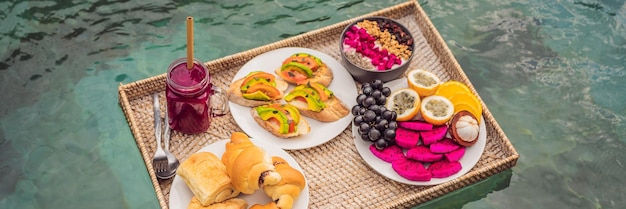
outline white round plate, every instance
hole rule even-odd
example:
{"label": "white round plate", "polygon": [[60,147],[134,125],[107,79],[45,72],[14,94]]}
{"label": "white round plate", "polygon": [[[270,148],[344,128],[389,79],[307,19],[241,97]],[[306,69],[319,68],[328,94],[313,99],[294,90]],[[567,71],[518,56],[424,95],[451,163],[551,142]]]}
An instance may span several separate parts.
{"label": "white round plate", "polygon": [[[283,149],[290,150],[304,149],[320,145],[334,138],[346,129],[353,119],[350,114],[334,122],[321,122],[304,116],[311,127],[311,133],[286,139],[278,137],[261,127],[253,118],[250,112],[250,107],[242,106],[229,101],[229,105],[230,111],[235,121],[246,134],[253,138],[263,139]],[[355,82],[351,76],[343,66],[331,56],[318,51],[306,48],[300,48],[291,47],[287,48],[282,48],[270,51],[257,56],[246,63],[237,73],[233,78],[233,82],[244,77],[249,73],[253,71],[262,71],[274,74],[274,70],[280,67],[283,61],[290,56],[296,53],[308,53],[318,57],[332,70],[334,78],[328,88],[342,101],[350,108],[356,104],[357,91]],[[290,85],[286,92],[288,92],[293,89],[294,85]]]}
{"label": "white round plate", "polygon": [[[169,209],[186,209],[192,198],[193,194],[184,181],[184,180],[177,175],[172,182],[169,199]],[[257,146],[261,147],[269,155],[281,157],[287,161],[289,165],[298,170],[304,174],[303,170],[295,160],[295,159],[282,149],[262,140],[257,140],[253,138],[249,139]],[[248,204],[248,208],[255,204],[266,204],[272,201],[261,189],[252,194],[241,194],[237,197],[244,199]],[[225,144],[230,140],[221,140],[204,147],[197,152],[211,152],[221,159],[221,157],[225,151]],[[308,207],[309,199],[309,193],[308,182],[294,203],[293,208],[296,209],[303,209]]]}
{"label": "white round plate", "polygon": [[[395,181],[412,185],[434,185],[443,183],[457,178],[467,173],[479,160],[484,150],[486,143],[486,127],[484,122],[484,118],[482,118],[480,124],[479,140],[472,146],[466,148],[464,156],[459,161],[463,168],[457,173],[451,176],[444,178],[433,178],[429,181],[412,181],[400,176],[391,166],[391,163],[386,162],[373,155],[369,149],[369,147],[372,143],[362,140],[358,133],[358,129],[353,123],[352,130],[354,140],[357,150],[366,163],[375,171],[384,176]],[[389,87],[393,91],[398,89],[407,87],[407,82],[405,78],[401,78],[385,83],[385,86]]]}

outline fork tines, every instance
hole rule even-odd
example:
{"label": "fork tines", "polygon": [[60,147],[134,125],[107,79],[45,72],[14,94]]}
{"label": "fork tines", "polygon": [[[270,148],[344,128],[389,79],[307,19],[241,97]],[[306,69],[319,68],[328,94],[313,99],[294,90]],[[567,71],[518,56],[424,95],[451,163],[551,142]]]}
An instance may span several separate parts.
{"label": "fork tines", "polygon": [[153,165],[156,172],[164,172],[166,170],[167,166],[167,159],[165,158],[166,159],[161,159],[155,160],[153,161]]}

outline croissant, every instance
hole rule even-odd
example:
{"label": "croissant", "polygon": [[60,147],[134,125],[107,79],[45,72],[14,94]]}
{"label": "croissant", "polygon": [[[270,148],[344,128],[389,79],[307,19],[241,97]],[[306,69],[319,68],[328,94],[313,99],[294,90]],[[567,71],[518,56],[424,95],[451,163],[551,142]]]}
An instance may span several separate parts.
{"label": "croissant", "polygon": [[252,194],[259,189],[261,185],[272,185],[278,183],[281,179],[280,174],[275,171],[271,156],[266,153],[263,149],[253,144],[245,134],[240,132],[234,132],[231,136],[230,142],[227,142],[225,146],[225,151],[221,158],[226,167],[226,172],[230,177],[235,188],[242,193],[247,194]]}
{"label": "croissant", "polygon": [[246,209],[248,205],[248,204],[244,199],[238,198],[232,198],[218,203],[214,203],[210,205],[206,206],[202,205],[199,200],[195,197],[192,197],[192,199],[187,208],[188,209]]}
{"label": "croissant", "polygon": [[258,204],[256,204],[252,205],[249,209],[279,209],[275,202],[270,202],[264,205]]}
{"label": "croissant", "polygon": [[232,198],[238,195],[239,193],[232,184],[231,180],[227,174],[225,166],[216,155],[210,152],[200,152],[191,155],[188,159],[183,162],[178,169],[177,173],[184,181],[198,200],[198,202],[205,206]]}
{"label": "croissant", "polygon": [[274,185],[269,185],[263,187],[264,192],[275,202],[277,207],[281,209],[291,209],[295,200],[299,197],[300,193],[304,188],[306,183],[305,180],[304,175],[299,171],[290,166],[287,161],[282,158],[277,156],[273,156],[272,160],[277,172],[281,175],[281,181]]}

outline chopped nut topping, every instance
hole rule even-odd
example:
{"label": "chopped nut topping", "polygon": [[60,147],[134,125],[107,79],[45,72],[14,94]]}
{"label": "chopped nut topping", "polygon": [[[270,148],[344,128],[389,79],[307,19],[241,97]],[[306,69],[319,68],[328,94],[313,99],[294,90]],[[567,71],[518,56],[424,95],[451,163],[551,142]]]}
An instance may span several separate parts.
{"label": "chopped nut topping", "polygon": [[399,57],[405,60],[409,58],[412,53],[408,46],[400,43],[396,40],[396,36],[392,35],[388,30],[382,31],[380,29],[377,22],[368,20],[364,20],[356,24],[360,27],[364,29],[372,36],[377,38],[377,42],[381,45],[382,48]]}

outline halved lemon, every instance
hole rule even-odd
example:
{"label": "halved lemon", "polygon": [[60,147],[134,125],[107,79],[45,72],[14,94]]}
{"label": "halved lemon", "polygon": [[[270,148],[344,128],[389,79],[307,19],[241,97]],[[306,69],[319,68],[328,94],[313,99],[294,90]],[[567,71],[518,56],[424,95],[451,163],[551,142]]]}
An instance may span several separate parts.
{"label": "halved lemon", "polygon": [[449,121],[452,117],[454,113],[454,105],[450,100],[445,97],[436,95],[431,95],[433,96],[428,96],[422,99],[420,111],[422,117],[425,121],[434,125],[442,125]]}
{"label": "halved lemon", "polygon": [[397,90],[388,96],[385,106],[388,110],[396,111],[397,115],[396,121],[407,121],[412,119],[419,113],[420,107],[420,103],[421,101],[418,93],[414,90],[410,88],[405,88]]}
{"label": "halved lemon", "polygon": [[438,95],[443,96],[449,99],[451,99],[455,94],[462,93],[471,93],[470,89],[465,84],[458,81],[446,81],[440,85],[434,95]]}
{"label": "halved lemon", "polygon": [[409,88],[413,89],[418,92],[421,98],[435,94],[441,82],[438,76],[429,71],[420,69],[416,69],[408,72],[407,75],[407,80]]}
{"label": "halved lemon", "polygon": [[458,104],[465,104],[470,106],[474,110],[472,111],[468,110],[469,112],[473,114],[478,121],[479,123],[482,113],[482,108],[481,104],[478,99],[474,94],[470,93],[457,93],[450,98],[450,100],[455,106]]}

